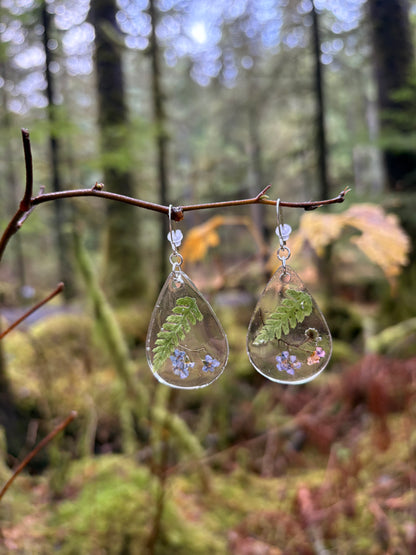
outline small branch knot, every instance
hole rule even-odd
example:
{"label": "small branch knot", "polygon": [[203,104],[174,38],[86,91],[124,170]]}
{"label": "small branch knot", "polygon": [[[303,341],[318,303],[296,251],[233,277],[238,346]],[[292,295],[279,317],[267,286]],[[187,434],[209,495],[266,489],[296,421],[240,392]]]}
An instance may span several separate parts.
{"label": "small branch knot", "polygon": [[176,207],[172,207],[171,210],[171,219],[177,222],[183,220],[184,216],[182,207],[180,206]]}

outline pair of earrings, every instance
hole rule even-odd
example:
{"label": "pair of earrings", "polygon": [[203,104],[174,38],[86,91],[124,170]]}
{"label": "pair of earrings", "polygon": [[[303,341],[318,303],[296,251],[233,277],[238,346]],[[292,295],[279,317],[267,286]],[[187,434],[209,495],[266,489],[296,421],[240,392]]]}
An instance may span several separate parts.
{"label": "pair of earrings", "polygon": [[[332,341],[328,326],[319,308],[299,277],[286,263],[291,254],[286,242],[292,230],[290,226],[282,222],[279,199],[276,204],[277,222],[276,233],[281,243],[276,254],[281,264],[266,286],[256,306],[249,325],[247,337],[247,351],[251,363],[257,371],[270,380],[286,384],[301,384],[310,381],[323,371],[331,357]],[[172,204],[169,208],[169,231],[168,236],[172,249],[170,260],[172,269],[160,293],[152,314],[146,341],[147,361],[156,378],[163,384],[179,389],[194,389],[204,387],[212,383],[222,374],[227,362],[229,349],[226,335],[211,306],[187,275],[180,269],[183,259],[178,250],[183,237],[181,230],[172,230]]]}

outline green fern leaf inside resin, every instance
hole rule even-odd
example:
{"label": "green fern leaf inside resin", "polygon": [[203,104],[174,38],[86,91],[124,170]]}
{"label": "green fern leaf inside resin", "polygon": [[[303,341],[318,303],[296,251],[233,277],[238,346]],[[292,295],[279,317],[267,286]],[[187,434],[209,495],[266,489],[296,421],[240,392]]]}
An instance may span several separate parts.
{"label": "green fern leaf inside resin", "polygon": [[192,297],[182,297],[177,300],[172,312],[166,319],[161,329],[158,333],[153,350],[154,355],[153,364],[155,370],[159,370],[168,357],[172,354],[174,350],[185,337],[193,325],[202,320],[203,316],[198,307],[196,299]]}
{"label": "green fern leaf inside resin", "polygon": [[288,334],[291,327],[295,328],[297,324],[302,322],[306,316],[310,315],[313,309],[311,296],[305,292],[291,289],[286,290],[286,297],[273,313],[269,315],[262,327],[255,338],[254,345],[259,345],[267,343],[275,339],[279,340],[283,334]]}

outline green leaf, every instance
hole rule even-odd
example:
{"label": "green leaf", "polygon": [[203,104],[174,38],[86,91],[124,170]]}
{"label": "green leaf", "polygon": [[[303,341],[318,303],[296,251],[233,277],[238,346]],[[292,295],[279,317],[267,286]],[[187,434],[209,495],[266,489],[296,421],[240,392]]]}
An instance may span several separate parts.
{"label": "green leaf", "polygon": [[286,290],[286,297],[273,313],[267,318],[263,326],[255,338],[254,345],[260,345],[266,343],[275,339],[279,340],[283,334],[288,334],[291,327],[295,328],[297,324],[302,322],[306,316],[310,315],[312,311],[312,298],[308,293],[292,289]]}
{"label": "green leaf", "polygon": [[197,321],[202,321],[203,316],[198,307],[196,299],[191,297],[182,297],[176,300],[176,304],[172,310],[172,314],[167,317],[161,329],[158,333],[153,350],[154,355],[153,364],[154,369],[157,371],[171,354],[185,336],[190,330],[192,325],[196,325]]}

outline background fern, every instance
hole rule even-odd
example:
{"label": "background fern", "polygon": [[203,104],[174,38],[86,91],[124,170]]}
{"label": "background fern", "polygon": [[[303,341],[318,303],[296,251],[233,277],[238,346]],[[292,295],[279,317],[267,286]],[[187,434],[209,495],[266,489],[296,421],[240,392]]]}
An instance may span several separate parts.
{"label": "background fern", "polygon": [[172,309],[172,313],[166,319],[161,329],[158,333],[153,351],[154,355],[153,364],[155,370],[159,370],[162,365],[190,330],[192,325],[196,325],[197,321],[202,321],[203,316],[197,305],[196,299],[189,297],[184,297],[177,299],[175,307]]}
{"label": "background fern", "polygon": [[273,313],[267,318],[262,329],[258,333],[253,345],[261,345],[275,339],[279,340],[283,334],[288,334],[290,328],[294,328],[297,324],[302,322],[306,316],[310,315],[312,311],[312,298],[308,293],[291,289],[286,290],[286,297]]}

